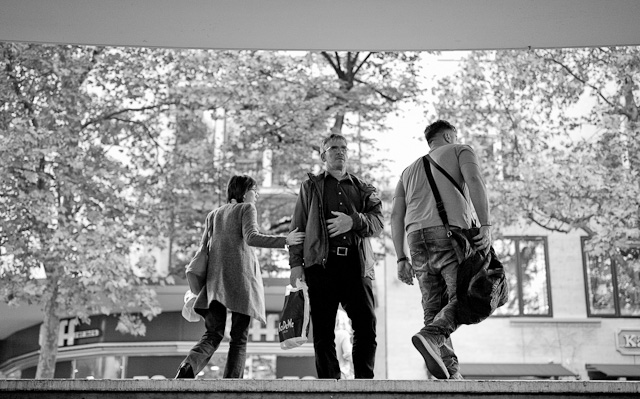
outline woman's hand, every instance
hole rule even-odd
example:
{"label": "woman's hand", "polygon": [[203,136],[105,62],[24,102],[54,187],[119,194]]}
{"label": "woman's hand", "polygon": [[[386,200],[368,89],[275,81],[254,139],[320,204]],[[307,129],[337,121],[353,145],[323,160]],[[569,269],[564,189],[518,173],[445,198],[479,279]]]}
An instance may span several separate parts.
{"label": "woman's hand", "polygon": [[298,228],[297,227],[289,233],[286,238],[286,244],[290,246],[291,245],[296,245],[301,244],[304,242],[305,234],[304,232],[298,232]]}

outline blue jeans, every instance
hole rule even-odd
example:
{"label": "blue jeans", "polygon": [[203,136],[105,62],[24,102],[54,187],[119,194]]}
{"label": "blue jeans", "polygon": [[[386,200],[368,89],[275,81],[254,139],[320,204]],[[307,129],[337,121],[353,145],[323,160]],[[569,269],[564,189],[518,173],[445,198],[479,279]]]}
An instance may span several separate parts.
{"label": "blue jeans", "polygon": [[452,375],[458,370],[458,362],[453,347],[450,336],[458,327],[456,320],[457,303],[456,296],[456,284],[458,265],[458,258],[444,226],[438,226],[419,230],[411,233],[407,237],[411,256],[412,266],[418,281],[422,296],[424,326],[419,333],[433,336],[440,345],[443,361]]}
{"label": "blue jeans", "polygon": [[[210,359],[218,348],[224,337],[227,315],[227,310],[225,306],[216,301],[212,301],[207,312],[204,316],[206,331],[200,340],[190,351],[188,355],[183,362],[190,364],[196,376],[208,363]],[[248,333],[251,317],[240,313],[232,312],[232,324],[230,334],[230,345],[223,377],[226,378],[243,378],[246,355],[246,348],[248,337]]]}

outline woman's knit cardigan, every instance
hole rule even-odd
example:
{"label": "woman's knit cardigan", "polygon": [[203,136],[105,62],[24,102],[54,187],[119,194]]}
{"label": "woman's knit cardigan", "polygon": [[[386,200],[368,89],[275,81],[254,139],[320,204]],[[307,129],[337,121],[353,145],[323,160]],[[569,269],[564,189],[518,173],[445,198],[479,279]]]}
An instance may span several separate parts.
{"label": "woman's knit cardigan", "polygon": [[[260,234],[258,230],[256,207],[250,203],[225,204],[210,212],[207,218],[206,226],[210,226],[209,236],[211,237],[208,256],[206,286],[199,294],[194,306],[194,310],[202,315],[214,300],[222,304],[230,311],[248,315],[266,323],[263,280],[257,258],[251,246],[269,248],[284,248],[286,237]],[[203,235],[203,240],[207,240],[207,231]]]}

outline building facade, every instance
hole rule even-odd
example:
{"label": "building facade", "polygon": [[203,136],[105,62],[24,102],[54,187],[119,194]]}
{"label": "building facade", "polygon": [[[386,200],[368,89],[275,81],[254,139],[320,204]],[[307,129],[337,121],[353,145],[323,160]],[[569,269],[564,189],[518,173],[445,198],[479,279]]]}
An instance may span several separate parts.
{"label": "building facade", "polygon": [[[466,378],[499,379],[527,378],[640,379],[640,309],[639,292],[640,265],[637,260],[631,264],[626,276],[619,270],[598,268],[584,252],[585,234],[578,230],[567,234],[547,231],[539,227],[517,226],[503,230],[503,236],[494,242],[494,247],[506,267],[510,289],[510,301],[488,319],[476,325],[462,325],[451,337],[461,365],[461,372]],[[412,346],[409,338],[423,326],[419,287],[403,285],[396,277],[395,258],[390,253],[387,260],[387,345],[388,379],[419,379],[428,377],[422,358]],[[634,297],[630,302],[624,296]]]}
{"label": "building facade", "polygon": [[[183,297],[188,286],[180,285],[158,288],[158,295],[165,311],[147,323],[146,336],[134,336],[116,332],[117,315],[93,315],[89,324],[83,324],[74,318],[63,319],[60,326],[59,349],[55,374],[55,378],[74,378],[117,379],[121,378],[156,379],[173,378],[180,363],[194,344],[198,341],[204,332],[204,322],[186,322],[181,313]],[[282,279],[272,279],[266,278],[267,324],[254,320],[250,328],[245,378],[269,379],[274,378],[316,378],[313,349],[310,344],[286,351],[281,349],[278,338],[279,313],[283,305],[285,286]],[[9,378],[34,378],[38,359],[38,339],[40,323],[16,332],[0,342],[0,371]],[[199,378],[222,378],[228,346],[231,322],[229,313],[225,339],[205,370],[200,373]]]}

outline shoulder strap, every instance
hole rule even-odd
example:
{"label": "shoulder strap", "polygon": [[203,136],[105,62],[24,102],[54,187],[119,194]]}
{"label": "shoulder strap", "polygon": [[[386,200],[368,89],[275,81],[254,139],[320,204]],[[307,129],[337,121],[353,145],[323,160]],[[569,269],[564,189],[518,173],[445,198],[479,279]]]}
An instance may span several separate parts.
{"label": "shoulder strap", "polygon": [[[470,201],[465,194],[463,189],[461,187],[449,173],[443,168],[438,164],[427,154],[423,158],[423,162],[425,166],[425,171],[427,168],[427,164],[425,158],[441,172],[454,186],[460,193],[469,207],[472,205]],[[476,221],[472,219],[472,227],[476,226]],[[430,173],[430,167],[428,174],[427,172],[428,178]],[[435,182],[431,185],[435,187]],[[431,176],[432,180],[434,178]]]}
{"label": "shoulder strap", "polygon": [[424,167],[428,180],[430,186],[433,194],[436,201],[436,206],[440,217],[447,231],[447,236],[451,237],[451,233],[445,208],[443,202],[432,174],[430,166],[427,159],[430,157],[427,155],[422,158]]}
{"label": "shoulder strap", "polygon": [[427,160],[439,170],[445,177],[449,179],[452,183],[465,199],[466,201],[466,197],[464,191],[451,175],[443,168],[438,164],[428,155],[426,155]]}

